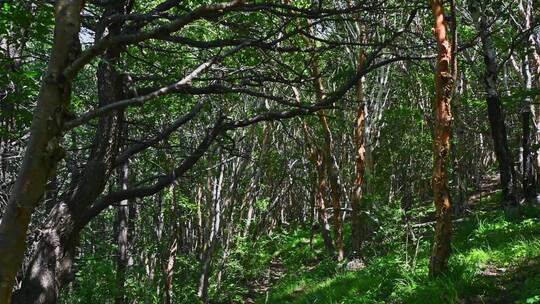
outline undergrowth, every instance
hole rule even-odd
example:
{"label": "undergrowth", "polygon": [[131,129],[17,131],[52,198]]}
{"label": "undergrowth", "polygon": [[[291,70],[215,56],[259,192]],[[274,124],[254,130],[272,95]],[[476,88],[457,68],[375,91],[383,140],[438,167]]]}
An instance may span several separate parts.
{"label": "undergrowth", "polygon": [[343,263],[338,263],[325,254],[320,236],[316,236],[310,246],[310,231],[299,230],[286,236],[281,248],[274,253],[274,258],[279,258],[286,269],[286,275],[265,294],[261,295],[257,303],[444,303],[540,303],[540,207],[523,207],[517,215],[509,216],[499,209],[496,198],[479,203],[483,206],[465,217],[455,224],[453,244],[453,254],[449,263],[448,275],[435,279],[428,277],[428,259],[430,254],[432,227],[415,229],[415,240],[401,241],[400,245],[387,248],[385,255],[366,257],[366,268],[356,271],[346,271]]}

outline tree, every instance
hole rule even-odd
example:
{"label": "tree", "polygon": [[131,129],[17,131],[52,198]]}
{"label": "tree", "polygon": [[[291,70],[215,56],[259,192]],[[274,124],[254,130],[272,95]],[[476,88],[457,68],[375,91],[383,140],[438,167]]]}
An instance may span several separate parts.
{"label": "tree", "polygon": [[446,272],[451,251],[452,219],[452,205],[448,183],[448,170],[450,147],[450,137],[453,118],[451,110],[451,103],[453,86],[453,82],[451,69],[452,57],[452,50],[445,19],[443,2],[439,0],[432,0],[430,3],[435,21],[435,29],[438,51],[438,55],[436,63],[435,86],[436,93],[435,104],[435,132],[433,156],[434,160],[433,175],[432,181],[433,185],[433,193],[436,210],[436,223],[432,254],[430,264],[430,275],[437,276]]}
{"label": "tree", "polygon": [[83,1],[66,1],[57,1],[55,16],[55,36],[48,66],[41,88],[33,118],[30,138],[21,169],[18,176],[0,225],[0,303],[11,303],[11,293],[17,271],[21,263],[26,247],[26,238],[28,226],[33,212],[43,195],[47,180],[53,175],[57,163],[63,156],[64,152],[60,145],[63,124],[68,116],[68,109],[71,92],[71,79],[64,76],[65,69],[73,62],[80,51],[80,45],[78,35],[81,21],[80,12],[83,7]]}
{"label": "tree", "polygon": [[505,121],[501,99],[498,89],[498,71],[497,54],[492,42],[487,18],[485,14],[482,10],[488,3],[473,2],[470,2],[470,10],[475,20],[476,24],[482,43],[482,47],[485,67],[486,69],[483,78],[484,85],[486,92],[486,97],[488,108],[488,114],[493,142],[495,152],[499,166],[500,181],[504,200],[508,206],[513,206],[517,204],[516,191],[516,175],[510,150],[508,146],[507,134]]}

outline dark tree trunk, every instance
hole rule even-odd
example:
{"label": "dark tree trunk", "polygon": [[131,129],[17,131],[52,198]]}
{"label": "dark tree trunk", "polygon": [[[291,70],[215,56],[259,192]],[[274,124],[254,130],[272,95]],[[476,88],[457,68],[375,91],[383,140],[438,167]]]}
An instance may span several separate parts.
{"label": "dark tree trunk", "polygon": [[521,113],[522,131],[522,160],[523,158],[522,166],[523,174],[522,178],[523,188],[523,193],[526,199],[530,199],[533,198],[536,192],[535,189],[535,183],[533,175],[533,167],[532,156],[533,156],[530,145],[531,137],[531,128],[532,114],[530,110],[530,106],[527,101]]}
{"label": "dark tree trunk", "polygon": [[[16,294],[14,298],[15,303],[34,304],[57,303],[59,290],[73,279],[73,261],[78,243],[81,226],[79,220],[84,211],[103,191],[113,168],[113,164],[117,154],[121,127],[121,122],[119,111],[102,116],[99,120],[94,142],[89,158],[81,175],[75,181],[72,192],[63,197],[62,202],[52,210],[48,217],[46,228],[34,245],[33,255],[26,268],[20,290]],[[123,98],[122,78],[116,71],[114,65],[118,60],[120,49],[106,52],[105,59],[99,64],[97,73],[99,101],[100,106],[106,105]],[[108,16],[113,13],[115,9],[110,9],[103,15]],[[109,30],[113,29],[110,25]]]}
{"label": "dark tree trunk", "polygon": [[489,120],[495,153],[498,163],[503,199],[503,203],[508,206],[512,206],[517,203],[516,192],[516,175],[509,146],[507,140],[507,133],[501,99],[497,86],[498,68],[496,51],[492,43],[486,17],[481,11],[480,3],[475,2],[471,4],[471,13],[476,20],[482,43],[484,60],[486,70],[484,76],[484,84],[485,86]]}

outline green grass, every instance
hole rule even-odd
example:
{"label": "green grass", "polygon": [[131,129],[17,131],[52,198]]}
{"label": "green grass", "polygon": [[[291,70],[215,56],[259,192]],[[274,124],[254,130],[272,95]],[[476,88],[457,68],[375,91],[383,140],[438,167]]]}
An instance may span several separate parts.
{"label": "green grass", "polygon": [[268,295],[262,296],[258,303],[519,303],[540,303],[540,207],[524,207],[519,214],[509,218],[501,211],[497,211],[497,199],[482,201],[482,207],[463,221],[456,224],[453,245],[453,254],[449,264],[450,271],[446,276],[435,279],[428,278],[428,261],[432,231],[424,231],[422,240],[418,243],[418,257],[414,260],[416,244],[394,246],[386,255],[372,258],[365,269],[354,272],[348,272],[330,258],[324,258],[321,241],[317,238],[311,251],[306,241],[306,235],[300,232],[290,235],[289,246],[276,253],[282,258],[287,269],[287,275],[283,278],[270,290]]}

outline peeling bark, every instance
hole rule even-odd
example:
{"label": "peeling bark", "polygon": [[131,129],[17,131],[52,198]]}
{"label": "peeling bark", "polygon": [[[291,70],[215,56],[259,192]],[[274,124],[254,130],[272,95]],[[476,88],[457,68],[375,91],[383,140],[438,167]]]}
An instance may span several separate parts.
{"label": "peeling bark", "polygon": [[430,2],[433,14],[435,18],[435,31],[438,49],[438,55],[436,63],[435,86],[436,90],[435,111],[436,118],[435,125],[434,154],[434,162],[432,182],[433,186],[434,201],[436,209],[436,221],[435,234],[429,269],[430,276],[438,276],[447,271],[448,262],[451,252],[452,220],[452,203],[448,183],[448,170],[450,146],[450,136],[453,119],[451,109],[451,102],[453,87],[452,72],[451,74],[452,51],[451,45],[448,36],[446,22],[444,16],[444,9],[442,0],[431,0]]}

